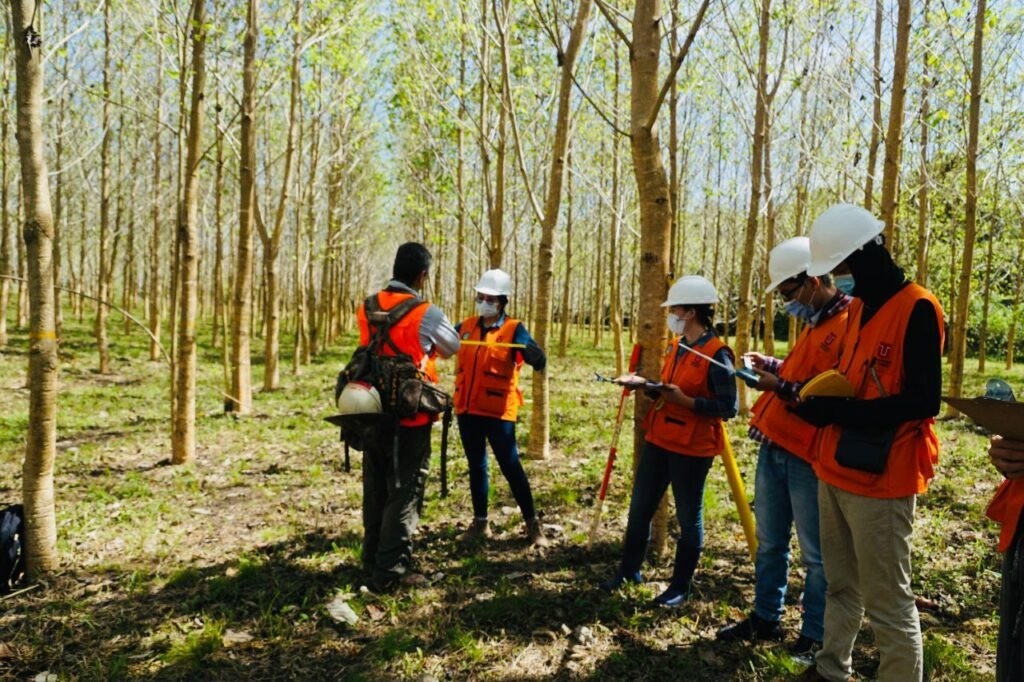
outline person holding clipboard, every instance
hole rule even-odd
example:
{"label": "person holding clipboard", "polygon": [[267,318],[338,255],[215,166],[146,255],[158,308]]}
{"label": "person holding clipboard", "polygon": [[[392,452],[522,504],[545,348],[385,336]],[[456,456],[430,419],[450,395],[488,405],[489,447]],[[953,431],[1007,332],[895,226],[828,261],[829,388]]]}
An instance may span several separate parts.
{"label": "person holding clipboard", "polygon": [[616,590],[627,582],[642,583],[640,568],[646,554],[653,516],[667,488],[671,484],[680,529],[672,577],[667,589],[653,600],[656,604],[666,607],[678,607],[688,598],[703,544],[703,497],[705,481],[715,456],[724,450],[722,421],[737,415],[738,405],[733,353],[717,335],[713,326],[713,307],[719,299],[712,283],[700,276],[691,275],[680,278],[670,289],[667,300],[661,305],[668,309],[668,325],[674,337],[665,350],[659,384],[637,376],[620,377],[618,382],[628,387],[647,390],[656,396],[643,424],[645,443],[634,479],[626,532],[619,570],[600,586],[607,591]]}

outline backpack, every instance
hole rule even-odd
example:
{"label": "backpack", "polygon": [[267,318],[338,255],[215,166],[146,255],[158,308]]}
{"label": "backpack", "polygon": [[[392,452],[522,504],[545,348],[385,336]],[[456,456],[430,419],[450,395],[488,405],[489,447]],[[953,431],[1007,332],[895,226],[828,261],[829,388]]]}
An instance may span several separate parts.
{"label": "backpack", "polygon": [[[401,351],[390,337],[392,327],[413,310],[427,302],[414,296],[401,302],[386,312],[381,310],[377,294],[365,299],[364,307],[371,331],[371,336],[367,344],[357,348],[347,364],[338,374],[335,387],[335,401],[349,382],[358,381],[366,383],[376,388],[380,396],[383,416],[391,418],[383,421],[391,423],[398,419],[410,418],[422,411],[437,415],[449,408],[450,399],[413,361],[410,355]],[[355,449],[364,450],[369,438],[374,437],[382,420],[380,415],[340,415],[331,422],[341,426],[342,440]],[[382,354],[386,343],[393,355]]]}
{"label": "backpack", "polygon": [[19,504],[6,507],[0,511],[0,595],[8,594],[23,579],[25,571],[25,561],[21,535],[24,525],[24,515],[23,506]]}

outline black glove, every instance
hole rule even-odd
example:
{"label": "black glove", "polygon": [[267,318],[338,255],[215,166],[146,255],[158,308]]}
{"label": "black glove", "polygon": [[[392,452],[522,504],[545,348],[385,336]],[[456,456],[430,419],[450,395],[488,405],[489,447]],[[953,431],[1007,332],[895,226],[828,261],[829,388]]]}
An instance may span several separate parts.
{"label": "black glove", "polygon": [[542,349],[535,341],[531,339],[522,350],[522,356],[525,362],[529,364],[536,371],[543,371],[546,366],[546,357]]}
{"label": "black glove", "polygon": [[849,398],[822,396],[818,397],[811,397],[806,401],[789,409],[809,423],[817,427],[823,427],[840,422],[842,418],[842,411],[850,406],[854,401]]}

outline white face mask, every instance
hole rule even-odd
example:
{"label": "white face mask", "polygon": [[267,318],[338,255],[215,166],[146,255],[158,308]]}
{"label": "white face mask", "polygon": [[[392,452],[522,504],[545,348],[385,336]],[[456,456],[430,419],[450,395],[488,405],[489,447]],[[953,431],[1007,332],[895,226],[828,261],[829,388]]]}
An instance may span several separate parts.
{"label": "white face mask", "polygon": [[671,332],[676,335],[683,335],[686,328],[686,321],[673,313],[668,313],[668,326]]}
{"label": "white face mask", "polygon": [[477,313],[482,317],[492,317],[497,315],[499,311],[497,303],[482,301],[476,301],[476,307]]}

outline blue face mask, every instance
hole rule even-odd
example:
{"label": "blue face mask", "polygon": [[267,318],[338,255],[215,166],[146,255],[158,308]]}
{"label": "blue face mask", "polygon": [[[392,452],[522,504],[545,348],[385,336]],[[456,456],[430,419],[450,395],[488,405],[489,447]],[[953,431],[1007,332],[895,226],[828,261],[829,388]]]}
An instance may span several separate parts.
{"label": "blue face mask", "polygon": [[795,299],[792,299],[783,303],[784,310],[790,315],[807,323],[811,323],[816,317],[816,311],[811,305],[801,302]]}
{"label": "blue face mask", "polygon": [[853,275],[844,275],[836,275],[833,280],[836,288],[845,294],[852,296],[855,285],[855,280]]}

